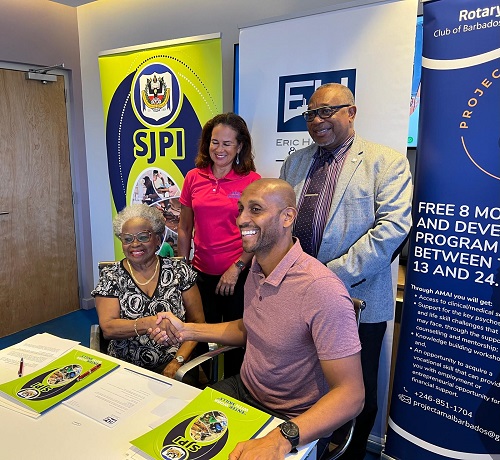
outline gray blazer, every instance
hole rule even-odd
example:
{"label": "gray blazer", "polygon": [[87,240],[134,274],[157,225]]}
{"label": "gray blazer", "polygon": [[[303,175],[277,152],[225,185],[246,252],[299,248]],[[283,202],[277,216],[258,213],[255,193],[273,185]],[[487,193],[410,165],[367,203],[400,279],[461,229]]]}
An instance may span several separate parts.
{"label": "gray blazer", "polygon": [[[392,320],[395,305],[390,264],[393,254],[405,239],[411,227],[412,180],[408,161],[405,156],[385,146],[366,141],[356,135],[353,144],[346,157],[335,189],[331,207],[317,258],[335,273],[345,284],[351,296],[365,300],[367,305],[361,316],[361,322],[371,323]],[[293,153],[287,158],[281,168],[280,177],[292,185],[299,198],[315,152],[319,146],[314,143],[309,146]]]}

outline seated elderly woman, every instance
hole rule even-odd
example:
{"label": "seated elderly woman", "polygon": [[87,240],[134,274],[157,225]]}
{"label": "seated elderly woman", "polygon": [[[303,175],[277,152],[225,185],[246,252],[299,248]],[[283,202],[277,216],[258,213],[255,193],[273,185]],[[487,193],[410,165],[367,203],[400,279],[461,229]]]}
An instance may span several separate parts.
{"label": "seated elderly woman", "polygon": [[181,345],[159,345],[150,340],[147,333],[148,329],[155,327],[158,312],[171,312],[183,321],[205,322],[201,299],[196,283],[196,273],[185,261],[157,256],[156,252],[161,243],[161,237],[165,229],[165,223],[162,213],[154,207],[150,207],[144,204],[134,204],[123,209],[114,219],[113,228],[115,235],[120,239],[125,257],[124,259],[102,269],[98,283],[92,294],[95,298],[100,327],[105,338],[111,339],[107,352],[113,356],[171,377],[190,355],[196,346],[196,342],[186,342]]}

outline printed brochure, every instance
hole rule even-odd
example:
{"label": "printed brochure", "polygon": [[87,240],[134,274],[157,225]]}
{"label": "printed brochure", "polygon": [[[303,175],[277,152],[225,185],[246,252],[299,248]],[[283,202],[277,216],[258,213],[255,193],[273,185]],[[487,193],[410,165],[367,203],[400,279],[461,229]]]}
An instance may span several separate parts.
{"label": "printed brochure", "polygon": [[20,412],[26,413],[26,409],[31,410],[35,414],[40,414],[99,379],[119,366],[118,364],[86,352],[73,349],[44,367],[29,374],[15,379],[0,385],[0,396],[16,411],[16,404],[21,406]]}
{"label": "printed brochure", "polygon": [[230,453],[238,442],[250,439],[256,435],[270,420],[272,416],[226,395],[210,388],[207,388],[183,409],[167,421],[131,442],[135,446],[152,458],[162,460],[174,459],[178,460],[227,459]]}

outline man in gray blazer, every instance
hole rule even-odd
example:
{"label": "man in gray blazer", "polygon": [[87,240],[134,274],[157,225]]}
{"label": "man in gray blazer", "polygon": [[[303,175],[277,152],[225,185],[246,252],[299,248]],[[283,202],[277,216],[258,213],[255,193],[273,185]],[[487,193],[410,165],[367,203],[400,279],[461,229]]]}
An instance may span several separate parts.
{"label": "man in gray blazer", "polygon": [[344,85],[328,83],[316,89],[310,100],[304,116],[313,144],[290,155],[285,161],[281,169],[280,177],[292,185],[298,198],[298,216],[294,231],[305,251],[316,257],[335,273],[345,284],[351,296],[365,300],[367,305],[361,316],[359,332],[362,345],[361,355],[365,388],[365,407],[357,419],[354,437],[348,450],[342,458],[363,460],[366,452],[366,444],[377,414],[377,383],[380,352],[387,322],[393,318],[395,302],[391,274],[391,260],[407,236],[411,226],[412,181],[409,165],[405,156],[387,147],[363,140],[354,132],[354,121],[357,110],[352,92]]}

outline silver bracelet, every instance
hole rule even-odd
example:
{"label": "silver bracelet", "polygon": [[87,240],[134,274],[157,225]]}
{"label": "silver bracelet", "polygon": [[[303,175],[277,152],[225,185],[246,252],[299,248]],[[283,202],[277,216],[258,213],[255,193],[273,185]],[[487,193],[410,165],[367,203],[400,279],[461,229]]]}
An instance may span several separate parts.
{"label": "silver bracelet", "polygon": [[134,322],[134,329],[137,336],[137,337],[141,337],[140,336],[138,333],[137,328],[137,324],[138,318],[136,318]]}

